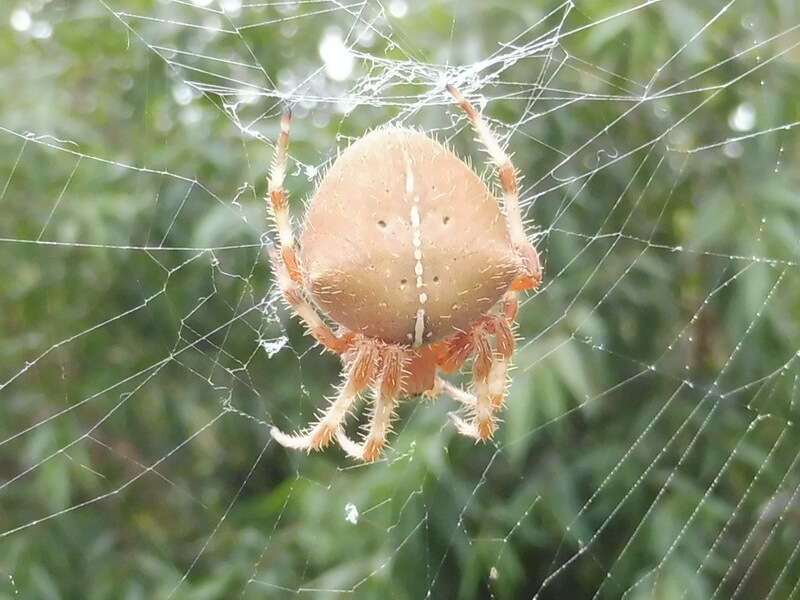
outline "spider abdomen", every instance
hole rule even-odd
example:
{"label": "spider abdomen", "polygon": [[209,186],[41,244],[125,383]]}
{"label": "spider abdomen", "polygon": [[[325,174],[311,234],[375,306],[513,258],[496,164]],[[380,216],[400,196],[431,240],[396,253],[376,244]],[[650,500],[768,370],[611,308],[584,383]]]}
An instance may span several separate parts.
{"label": "spider abdomen", "polygon": [[506,222],[492,194],[473,170],[448,149],[420,132],[398,128],[381,128],[361,138],[344,151],[323,178],[309,206],[301,241],[301,259],[312,298],[334,321],[351,330],[388,342],[418,346],[427,344],[467,328],[498,301],[522,267],[511,243]]}

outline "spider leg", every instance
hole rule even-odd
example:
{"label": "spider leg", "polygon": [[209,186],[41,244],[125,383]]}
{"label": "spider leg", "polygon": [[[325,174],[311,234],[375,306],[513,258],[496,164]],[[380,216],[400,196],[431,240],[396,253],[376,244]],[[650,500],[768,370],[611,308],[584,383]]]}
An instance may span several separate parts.
{"label": "spider leg", "polygon": [[479,440],[490,439],[496,427],[493,414],[503,402],[492,399],[497,395],[498,370],[502,370],[503,389],[500,390],[500,399],[504,393],[505,375],[504,363],[499,363],[492,348],[490,337],[494,320],[498,318],[506,320],[495,315],[487,315],[467,331],[458,333],[446,340],[445,349],[439,362],[440,368],[446,372],[456,372],[469,357],[473,355],[473,384],[474,394],[467,392],[438,376],[434,383],[434,388],[443,391],[464,405],[470,415],[469,421],[451,413],[451,418],[460,433]]}
{"label": "spider leg", "polygon": [[281,132],[275,150],[268,180],[268,212],[277,229],[280,242],[280,254],[289,275],[294,282],[301,284],[302,280],[298,263],[291,217],[288,208],[288,194],[284,186],[284,182],[287,162],[291,113],[287,107],[282,115],[281,124]]}
{"label": "spider leg", "polygon": [[[466,407],[471,419],[466,420],[456,415],[451,416],[459,432],[479,440],[491,439],[496,427],[496,413],[502,409],[506,392],[508,366],[515,347],[515,341],[511,327],[517,311],[516,291],[508,291],[503,300],[500,314],[486,315],[467,332],[460,333],[448,340],[447,351],[443,354],[440,364],[445,372],[461,365],[469,354],[473,355],[473,394],[468,393],[438,377],[435,383],[435,387],[446,392]],[[494,336],[494,347],[491,343]]]}
{"label": "spider leg", "polygon": [[511,290],[522,290],[535,288],[542,279],[541,266],[538,254],[527,238],[522,220],[522,215],[519,203],[519,182],[516,170],[510,158],[500,145],[497,139],[482,116],[457,88],[448,83],[447,89],[461,109],[466,113],[475,131],[498,170],[498,178],[503,194],[503,206],[512,243],[522,260],[524,270],[511,284]]}
{"label": "spider leg", "polygon": [[382,367],[374,388],[375,398],[368,431],[363,443],[359,444],[350,439],[341,428],[336,431],[337,440],[346,453],[352,457],[361,460],[370,462],[378,459],[386,443],[386,437],[391,429],[391,423],[398,397],[402,390],[402,379],[404,367],[408,360],[407,352],[396,346],[388,346],[385,351],[382,362]]}
{"label": "spider leg", "polygon": [[345,373],[344,380],[337,395],[333,398],[328,407],[322,414],[316,424],[305,431],[293,434],[287,434],[274,426],[271,431],[272,437],[283,446],[296,449],[319,450],[328,445],[346,417],[348,412],[360,393],[375,377],[380,359],[375,343],[365,342],[358,347],[355,356],[348,365]]}
{"label": "spider leg", "polygon": [[470,393],[451,385],[444,389],[449,395],[466,406],[470,415],[470,419],[465,419],[455,413],[451,413],[450,417],[456,428],[461,434],[479,441],[491,439],[497,426],[497,419],[495,415],[502,407],[506,384],[506,376],[508,361],[504,359],[499,359],[492,363],[487,380],[475,384],[475,394]]}
{"label": "spider leg", "polygon": [[[432,392],[438,394],[443,392],[463,405],[468,411],[473,412],[477,403],[477,399],[474,395],[442,378],[437,375]],[[478,434],[477,429],[474,424],[469,422],[453,411],[449,416],[459,432],[463,435],[478,439]]]}
{"label": "spider leg", "polygon": [[[476,352],[473,364],[473,384],[476,402],[472,410],[473,414],[473,422],[477,440],[483,440],[491,438],[496,428],[496,422],[494,416],[495,411],[501,406],[504,393],[505,375],[505,359],[495,355],[491,346],[488,331],[481,326],[475,330],[476,344]],[[503,389],[497,390],[498,371],[502,373]]]}
{"label": "spider leg", "polygon": [[445,393],[468,408],[470,408],[474,406],[476,402],[475,396],[459,387],[451,383],[440,376],[436,376],[434,387],[431,391],[431,395],[437,395],[441,393]]}
{"label": "spider leg", "polygon": [[471,356],[475,349],[474,338],[471,331],[461,331],[440,342],[440,352],[437,364],[445,373],[453,373],[459,370],[465,361]]}
{"label": "spider leg", "polygon": [[495,348],[491,358],[491,363],[483,378],[483,371],[474,371],[475,390],[477,398],[475,412],[475,428],[477,432],[477,438],[481,440],[491,438],[496,428],[496,419],[494,415],[503,408],[507,387],[507,377],[508,367],[515,348],[515,341],[511,326],[512,321],[506,313],[510,311],[516,314],[516,292],[508,291],[503,302],[503,314],[493,315],[486,321],[486,326],[477,334],[487,336],[494,334]]}
{"label": "spider leg", "polygon": [[455,386],[449,385],[443,388],[451,397],[465,405],[471,418],[466,420],[453,412],[450,416],[459,433],[473,438],[477,441],[484,441],[492,438],[497,426],[496,413],[503,407],[506,388],[506,377],[509,359],[499,355],[493,359],[485,380],[476,380],[473,385],[475,393],[469,393]]}
{"label": "spider leg", "polygon": [[284,297],[296,314],[304,321],[313,337],[326,347],[338,353],[344,352],[352,346],[353,335],[338,336],[324,323],[315,309],[306,299],[303,293],[303,282],[297,254],[291,219],[288,209],[288,195],[284,187],[291,115],[287,108],[281,120],[281,131],[270,170],[268,185],[268,212],[278,231],[280,246],[279,252],[271,243],[267,243],[267,250]]}
{"label": "spider leg", "polygon": [[287,303],[290,307],[306,326],[310,334],[325,347],[339,354],[343,353],[350,349],[355,342],[355,334],[348,332],[342,335],[337,335],[324,322],[316,310],[305,297],[302,286],[292,279],[284,262],[272,244],[268,242],[267,249],[276,276],[278,284]]}

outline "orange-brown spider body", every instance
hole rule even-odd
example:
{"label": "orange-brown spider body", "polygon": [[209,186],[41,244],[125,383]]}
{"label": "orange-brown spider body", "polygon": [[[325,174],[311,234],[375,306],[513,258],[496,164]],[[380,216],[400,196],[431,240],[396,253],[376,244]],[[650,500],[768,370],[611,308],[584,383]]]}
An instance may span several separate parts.
{"label": "orange-brown spider body", "polygon": [[[311,450],[326,446],[335,436],[349,455],[372,461],[381,453],[396,402],[403,395],[446,392],[466,406],[472,421],[454,418],[460,431],[481,440],[492,437],[505,391],[507,366],[515,345],[511,328],[517,312],[516,291],[535,287],[542,276],[537,254],[525,236],[518,204],[516,173],[478,113],[454,88],[449,88],[497,164],[504,210],[475,172],[449,149],[418,131],[388,126],[369,133],[345,150],[322,179],[309,205],[299,245],[294,241],[283,184],[290,119],[285,115],[270,182],[270,204],[281,242],[281,251],[271,253],[284,297],[320,343],[342,356],[346,374],[339,392],[316,424],[304,433],[289,435],[273,428],[273,436],[283,445]],[[346,436],[341,427],[353,403],[367,386],[373,389],[374,398],[370,429],[361,445]],[[437,370],[451,373],[473,358],[473,394],[460,390],[437,375]],[[318,309],[339,327],[332,331],[318,313]]]}
{"label": "orange-brown spider body", "polygon": [[480,178],[451,151],[420,132],[397,128],[382,128],[364,136],[343,152],[322,180],[307,211],[300,252],[309,291],[316,304],[336,322],[358,333],[390,343],[419,347],[464,330],[495,305],[523,267],[512,246],[506,222],[494,197]]}

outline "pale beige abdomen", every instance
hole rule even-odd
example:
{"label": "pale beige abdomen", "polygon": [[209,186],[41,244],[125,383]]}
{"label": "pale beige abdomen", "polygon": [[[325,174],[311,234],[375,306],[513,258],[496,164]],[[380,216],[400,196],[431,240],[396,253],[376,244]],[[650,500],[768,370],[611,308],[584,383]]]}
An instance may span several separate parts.
{"label": "pale beige abdomen", "polygon": [[420,346],[465,329],[498,301],[520,270],[519,260],[512,249],[505,221],[493,196],[471,169],[448,149],[418,131],[386,127],[366,135],[344,151],[324,177],[308,209],[301,239],[301,259],[312,298],[333,320],[354,331],[389,342]]}

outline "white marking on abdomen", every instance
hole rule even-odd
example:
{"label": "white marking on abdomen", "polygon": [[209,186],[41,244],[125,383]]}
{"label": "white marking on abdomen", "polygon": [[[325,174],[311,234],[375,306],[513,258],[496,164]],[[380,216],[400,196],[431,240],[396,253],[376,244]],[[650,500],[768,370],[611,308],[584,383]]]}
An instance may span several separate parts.
{"label": "white marking on abdomen", "polygon": [[418,200],[418,196],[415,196],[414,199],[415,205],[412,206],[410,215],[411,217],[412,229],[414,237],[418,237],[419,233],[420,222],[420,216],[417,204]]}
{"label": "white marking on abdomen", "polygon": [[415,325],[414,342],[413,346],[417,347],[421,346],[424,330],[424,320],[425,312],[424,308],[419,308],[417,311]]}
{"label": "white marking on abdomen", "polygon": [[[423,276],[424,272],[423,261],[423,256],[421,248],[421,220],[418,206],[419,200],[419,196],[414,196],[410,214],[414,249],[416,284],[416,289],[421,290],[424,286]],[[423,307],[427,300],[427,296],[425,292],[420,291],[418,298],[419,300],[419,307],[416,314],[414,342],[413,344],[416,348],[423,344],[425,308]]]}
{"label": "white marking on abdomen", "polygon": [[413,347],[422,346],[425,327],[425,310],[424,306],[428,299],[427,294],[421,289],[425,286],[423,278],[424,272],[421,233],[421,216],[419,208],[419,195],[414,195],[414,177],[409,156],[404,149],[403,153],[406,171],[405,183],[407,196],[413,201],[410,210],[410,218],[415,264],[414,270],[416,277],[416,287],[419,291],[418,299],[419,305],[416,314],[414,330]]}

